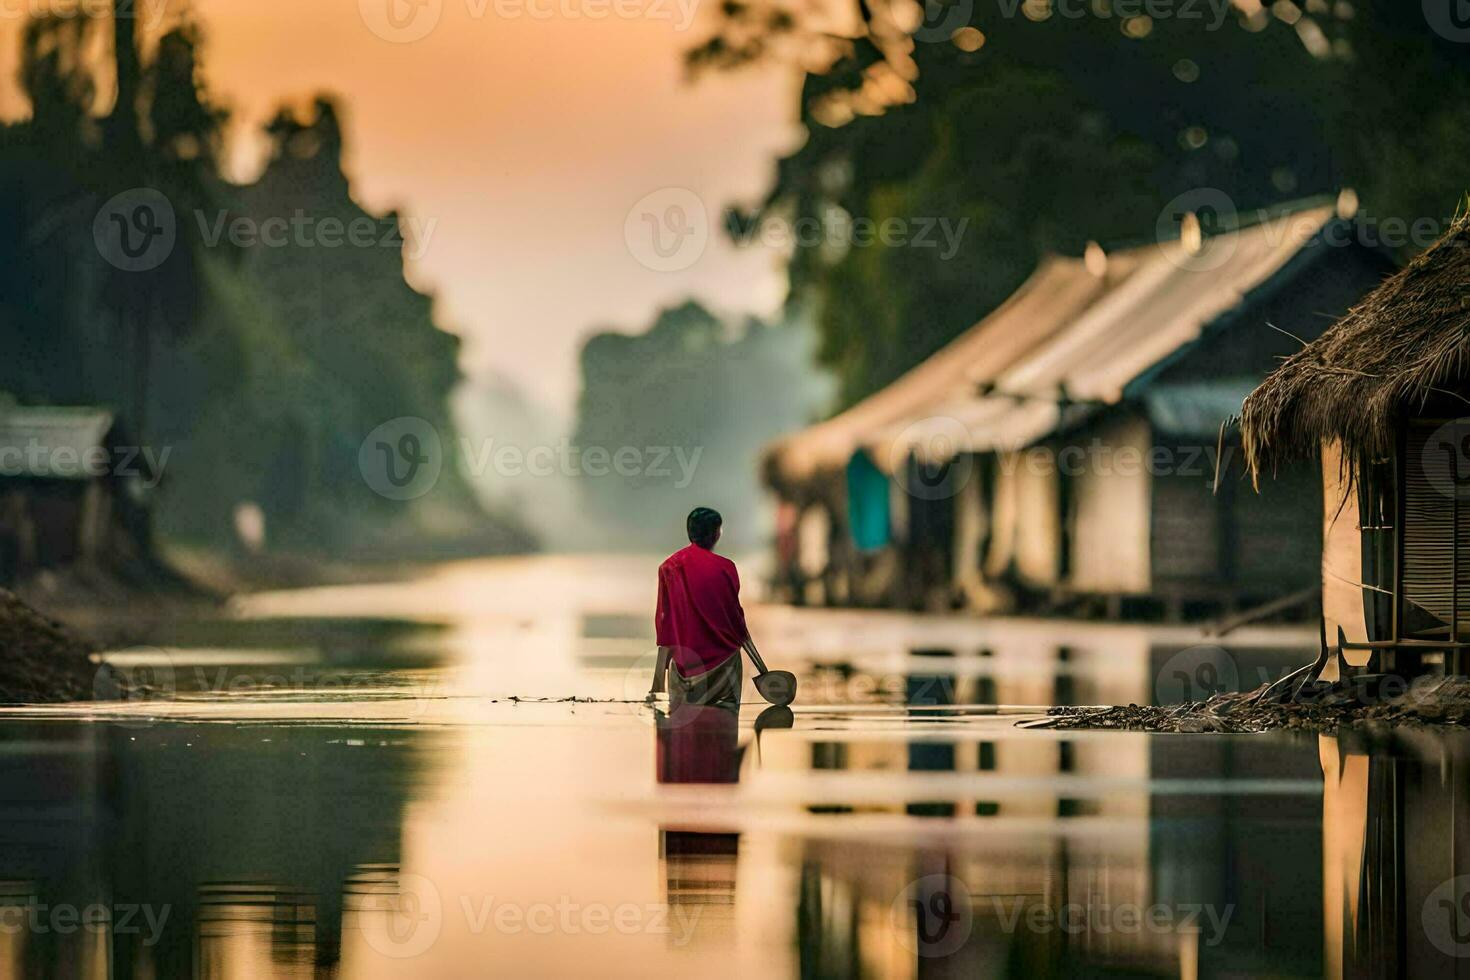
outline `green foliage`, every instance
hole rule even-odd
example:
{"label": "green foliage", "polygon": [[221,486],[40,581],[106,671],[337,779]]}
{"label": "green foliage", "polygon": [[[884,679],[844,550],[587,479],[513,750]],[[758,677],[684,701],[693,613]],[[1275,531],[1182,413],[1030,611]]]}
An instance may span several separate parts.
{"label": "green foliage", "polygon": [[[1170,16],[1124,18],[1105,3],[929,3],[930,20],[912,36],[894,24],[900,4],[855,4],[857,31],[847,38],[827,35],[804,9],[778,0],[724,4],[714,35],[688,56],[694,70],[729,69],[776,59],[799,63],[804,71],[799,107],[806,143],[778,163],[770,194],[743,223],[822,216],[835,206],[851,216],[968,221],[960,250],[946,260],[934,249],[870,246],[834,256],[824,246],[798,246],[789,264],[792,301],[815,309],[821,337],[819,358],[838,374],[843,404],[856,401],[918,362],[1006,298],[1047,250],[1079,256],[1089,240],[1120,247],[1172,232],[1166,203],[1193,188],[1218,188],[1243,212],[1290,199],[1356,186],[1370,216],[1439,219],[1454,211],[1470,183],[1470,47],[1435,35],[1417,3],[1271,4],[1256,14],[1210,5],[1165,5]],[[948,39],[968,19],[964,48]]]}
{"label": "green foliage", "polygon": [[[1418,4],[1396,4],[1383,0],[1362,5],[1350,27],[1355,57],[1344,72],[1333,119],[1333,144],[1340,149],[1351,184],[1358,190],[1366,212],[1376,219],[1397,218],[1409,223],[1430,218],[1442,229],[1461,207],[1470,188],[1470,45],[1438,36],[1427,26],[1425,8]],[[1406,260],[1429,243],[1417,240],[1397,249]]]}
{"label": "green foliage", "polygon": [[[486,517],[451,461],[431,494],[410,502],[390,501],[372,492],[358,469],[358,446],[376,425],[402,415],[431,421],[449,452],[456,444],[445,401],[457,380],[457,341],[432,323],[432,300],[407,285],[398,216],[370,215],[353,200],[341,164],[342,138],[333,102],[319,98],[306,119],[284,111],[269,126],[272,154],[262,177],[246,187],[227,183],[217,173],[225,116],[200,83],[197,30],[187,24],[158,39],[154,55],[123,88],[140,93],[136,103],[99,121],[90,106],[97,76],[114,68],[90,58],[97,18],[34,21],[27,29],[22,74],[33,118],[0,131],[1,248],[11,261],[0,272],[0,335],[14,356],[0,361],[0,387],[31,403],[101,403],[123,410],[125,425],[147,445],[170,451],[156,524],[166,534],[207,544],[230,541],[233,507],[249,500],[265,510],[270,543],[284,548],[358,553],[408,547],[420,552],[526,547],[529,539],[505,516]],[[93,217],[112,194],[137,186],[161,190],[173,207],[178,242],[157,270],[129,272],[107,263],[93,236]],[[370,244],[357,243],[332,228],[371,225]],[[289,231],[268,241],[259,233],[273,219]]]}

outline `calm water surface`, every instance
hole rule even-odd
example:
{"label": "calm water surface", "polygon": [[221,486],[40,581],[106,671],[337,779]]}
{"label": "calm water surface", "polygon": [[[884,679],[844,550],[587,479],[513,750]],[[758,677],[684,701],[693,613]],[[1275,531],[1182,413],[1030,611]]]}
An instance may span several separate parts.
{"label": "calm water surface", "polygon": [[1217,686],[1252,687],[1304,658],[1312,633],[1274,629],[1234,634],[1225,648],[1202,646],[1198,631],[760,608],[750,618],[767,659],[800,673],[803,691],[793,712],[765,710],[749,686],[741,713],[689,708],[668,716],[640,704],[652,664],[652,560],[547,558],[452,565],[408,583],[281,592],[240,601],[227,623],[177,623],[157,646],[116,651],[114,661],[151,679],[155,693],[108,709],[10,709],[0,714],[0,970],[14,976],[225,977],[718,976],[1444,976],[1470,972],[1470,836],[1470,741],[1430,734],[1198,736],[1047,732],[1016,727],[1050,704],[1170,701]]}

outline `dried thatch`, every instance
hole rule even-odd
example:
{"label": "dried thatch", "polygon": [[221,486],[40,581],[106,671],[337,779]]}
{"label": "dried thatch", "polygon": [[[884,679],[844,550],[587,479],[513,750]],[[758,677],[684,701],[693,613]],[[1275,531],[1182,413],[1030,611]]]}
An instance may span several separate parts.
{"label": "dried thatch", "polygon": [[1288,460],[1315,454],[1325,441],[1340,440],[1350,461],[1365,455],[1382,456],[1392,452],[1399,419],[1436,394],[1458,395],[1470,375],[1470,216],[1460,216],[1445,236],[1380,286],[1317,339],[1283,363],[1243,403],[1241,425],[1247,462],[1254,477]]}

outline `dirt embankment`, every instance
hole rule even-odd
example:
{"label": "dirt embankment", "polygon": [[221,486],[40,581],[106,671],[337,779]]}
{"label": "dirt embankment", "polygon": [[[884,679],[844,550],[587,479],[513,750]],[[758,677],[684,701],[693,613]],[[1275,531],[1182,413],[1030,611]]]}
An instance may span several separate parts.
{"label": "dirt embankment", "polygon": [[1470,726],[1470,677],[1423,677],[1410,684],[1384,677],[1371,685],[1353,684],[1302,686],[1288,697],[1266,685],[1249,692],[1218,694],[1206,700],[1161,706],[1130,705],[1101,708],[1061,707],[1051,709],[1048,719],[1026,727],[1185,733],[1252,733],[1276,730],[1330,731],[1356,724]]}
{"label": "dirt embankment", "polygon": [[0,588],[0,703],[49,703],[107,697],[118,688],[118,681],[111,669],[92,662],[90,655],[97,649],[94,644],[34,610],[10,592]]}

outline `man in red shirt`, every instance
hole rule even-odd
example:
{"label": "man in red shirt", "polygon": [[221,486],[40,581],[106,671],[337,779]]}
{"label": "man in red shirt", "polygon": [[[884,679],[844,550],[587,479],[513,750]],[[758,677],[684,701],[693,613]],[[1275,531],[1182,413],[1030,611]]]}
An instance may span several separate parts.
{"label": "man in red shirt", "polygon": [[698,507],[687,516],[686,527],[690,545],[667,558],[659,568],[658,601],[655,620],[658,655],[650,697],[668,690],[671,710],[685,703],[705,705],[720,704],[738,708],[741,694],[741,648],[753,646],[739,599],[739,577],[734,563],[712,551],[721,534],[722,516],[711,508]]}

